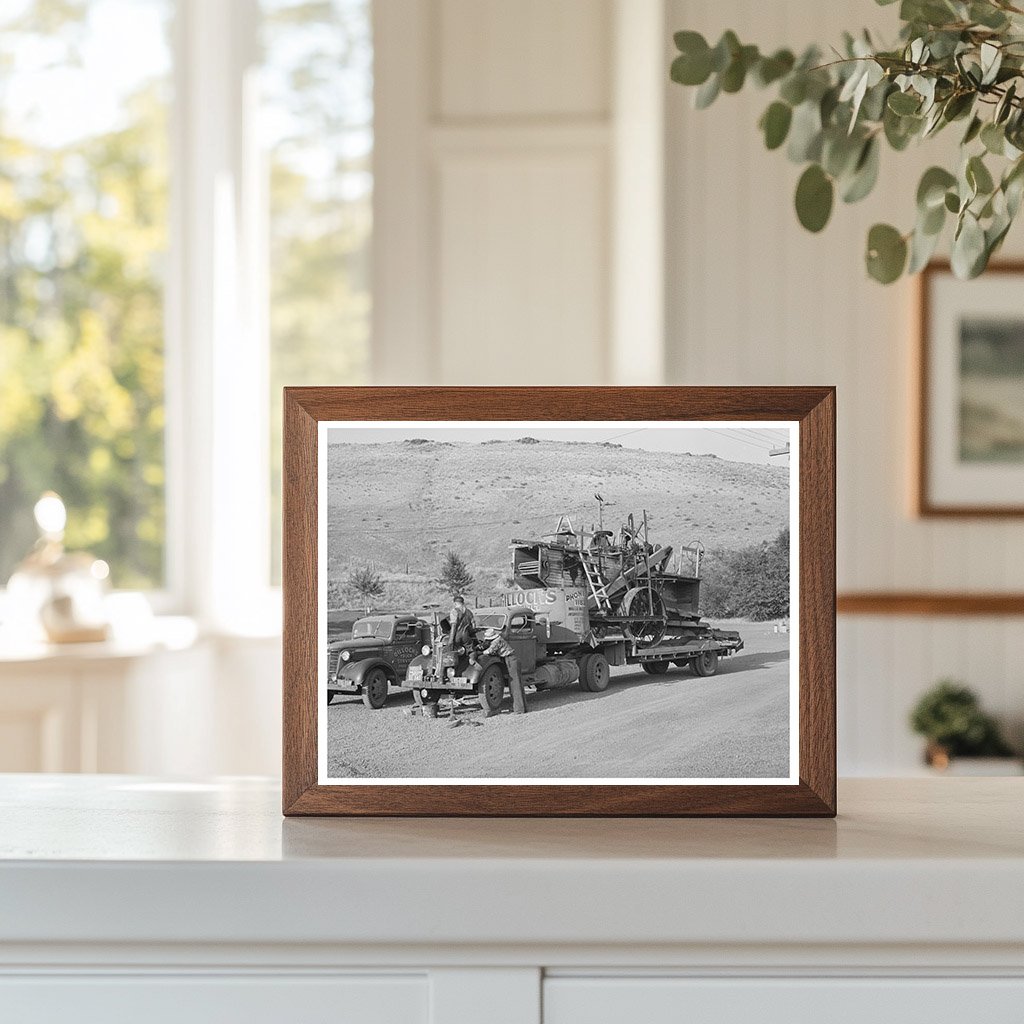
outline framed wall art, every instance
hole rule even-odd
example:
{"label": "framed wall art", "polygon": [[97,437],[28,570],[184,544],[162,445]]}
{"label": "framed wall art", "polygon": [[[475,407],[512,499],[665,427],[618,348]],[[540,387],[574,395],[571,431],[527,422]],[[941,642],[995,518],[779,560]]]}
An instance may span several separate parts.
{"label": "framed wall art", "polygon": [[968,281],[957,280],[946,263],[933,263],[922,273],[919,286],[918,387],[916,509],[921,516],[1024,516],[1024,304],[1024,263],[992,263],[982,277]]}
{"label": "framed wall art", "polygon": [[829,388],[342,388],[286,388],[284,406],[284,813],[290,815],[668,816],[697,815],[832,816],[835,810],[835,393]]}

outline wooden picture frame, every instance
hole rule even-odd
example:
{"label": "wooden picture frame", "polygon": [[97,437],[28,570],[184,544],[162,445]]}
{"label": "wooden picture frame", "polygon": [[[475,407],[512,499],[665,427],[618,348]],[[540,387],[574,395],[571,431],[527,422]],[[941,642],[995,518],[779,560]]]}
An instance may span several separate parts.
{"label": "wooden picture frame", "polygon": [[[301,387],[284,391],[283,542],[283,811],[285,815],[418,816],[832,816],[836,814],[835,631],[835,389],[830,387],[624,387],[535,388]],[[795,691],[792,773],[787,784],[646,785],[628,781],[599,785],[491,783],[468,785],[455,778],[433,785],[321,783],[318,773],[318,660],[320,620],[318,478],[320,425],[334,421],[494,422],[527,421],[586,424],[590,421],[652,422],[667,427],[689,424],[693,430],[710,421],[791,423],[798,439],[797,470],[799,612],[792,641],[799,670]]]}
{"label": "wooden picture frame", "polygon": [[[913,373],[916,385],[915,435],[912,445],[914,461],[913,471],[912,505],[914,513],[921,518],[1010,518],[1024,516],[1024,499],[984,500],[985,479],[977,475],[985,468],[968,467],[959,477],[948,466],[953,460],[948,454],[951,444],[940,439],[950,433],[948,421],[953,414],[950,408],[952,389],[950,361],[956,354],[947,352],[941,362],[936,351],[935,338],[949,311],[938,307],[949,304],[962,313],[972,309],[983,310],[990,289],[1000,287],[1008,276],[1024,277],[1024,261],[1003,260],[990,263],[982,278],[962,283],[954,278],[948,261],[933,261],[919,275],[917,283],[917,333]],[[936,288],[954,286],[964,297],[940,303]],[[1024,463],[1007,467],[1007,472],[1019,476]],[[1007,303],[1018,304],[1017,298],[1007,291]],[[963,496],[950,496],[950,492],[958,486]],[[945,394],[946,400],[937,399],[936,390]],[[939,428],[939,420],[946,424],[945,429]],[[971,306],[969,297],[974,297],[975,307]]]}

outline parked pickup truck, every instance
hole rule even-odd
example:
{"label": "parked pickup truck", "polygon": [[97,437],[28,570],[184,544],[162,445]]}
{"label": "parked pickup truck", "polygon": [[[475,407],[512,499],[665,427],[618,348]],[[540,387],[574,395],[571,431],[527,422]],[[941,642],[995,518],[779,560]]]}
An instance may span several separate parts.
{"label": "parked pickup truck", "polygon": [[404,681],[406,670],[411,661],[428,648],[431,642],[431,625],[408,612],[367,615],[354,623],[351,639],[334,643],[329,648],[329,670],[327,686],[327,701],[331,702],[335,694],[361,694],[363,702],[368,708],[381,709],[386,702],[390,687]]}

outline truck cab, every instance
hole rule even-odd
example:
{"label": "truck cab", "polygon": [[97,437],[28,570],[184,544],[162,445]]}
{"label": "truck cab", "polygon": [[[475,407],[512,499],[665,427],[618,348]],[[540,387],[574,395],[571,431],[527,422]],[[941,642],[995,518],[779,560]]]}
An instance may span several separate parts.
{"label": "truck cab", "polygon": [[434,627],[430,650],[411,660],[401,686],[413,691],[417,704],[435,705],[441,694],[477,694],[482,709],[495,712],[501,706],[508,674],[503,659],[483,654],[487,644],[484,635],[488,629],[496,629],[513,649],[519,661],[522,683],[540,688],[581,678],[576,659],[549,654],[550,625],[530,608],[490,607],[474,611],[474,643],[471,649],[452,650],[441,621]]}
{"label": "truck cab", "polygon": [[376,710],[384,706],[391,686],[400,684],[404,679],[407,667],[431,643],[431,625],[412,613],[389,613],[366,616],[354,622],[351,639],[332,643],[329,648],[329,671],[327,685],[328,703],[338,694],[360,694],[366,706]]}

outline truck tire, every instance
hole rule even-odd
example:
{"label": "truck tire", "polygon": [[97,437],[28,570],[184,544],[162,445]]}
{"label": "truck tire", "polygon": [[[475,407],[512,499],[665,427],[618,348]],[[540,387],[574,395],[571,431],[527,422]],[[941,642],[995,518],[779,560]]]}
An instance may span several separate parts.
{"label": "truck tire", "polygon": [[580,679],[581,688],[589,692],[602,692],[607,689],[610,681],[610,670],[608,662],[605,656],[599,653],[591,653],[583,656],[579,661]]}
{"label": "truck tire", "polygon": [[692,660],[691,664],[693,672],[700,677],[709,677],[715,675],[718,668],[719,656],[717,651],[705,651],[695,656]]}
{"label": "truck tire", "polygon": [[495,713],[500,709],[504,696],[505,683],[503,674],[501,669],[496,663],[486,669],[476,686],[476,690],[481,708],[488,713]]}
{"label": "truck tire", "polygon": [[641,668],[647,673],[653,675],[663,675],[668,672],[671,664],[669,660],[663,660],[659,661],[646,661],[641,664]]}
{"label": "truck tire", "polygon": [[386,702],[388,694],[388,677],[382,668],[375,668],[368,673],[363,682],[361,691],[363,703],[369,708],[376,710],[381,709]]}

